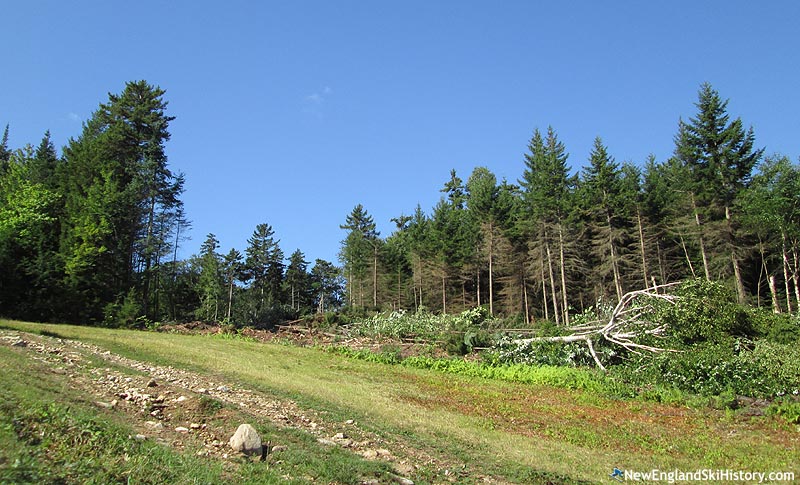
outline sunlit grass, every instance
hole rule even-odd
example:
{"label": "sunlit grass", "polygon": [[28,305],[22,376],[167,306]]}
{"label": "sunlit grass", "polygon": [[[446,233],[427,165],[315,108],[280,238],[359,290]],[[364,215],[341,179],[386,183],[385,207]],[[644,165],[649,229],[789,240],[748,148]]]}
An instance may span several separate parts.
{"label": "sunlit grass", "polygon": [[250,387],[297,400],[301,405],[322,409],[340,419],[356,419],[361,425],[380,433],[398,436],[414,446],[445,454],[477,473],[511,474],[510,480],[517,480],[529,473],[545,473],[591,481],[604,480],[614,467],[635,470],[676,468],[685,470],[739,467],[745,469],[796,470],[799,456],[796,433],[768,418],[726,419],[723,413],[712,411],[704,412],[639,401],[620,401],[585,391],[504,382],[350,359],[315,349],[208,337],[76,327],[5,323],[29,331],[43,331],[96,344],[129,357],[220,375]]}

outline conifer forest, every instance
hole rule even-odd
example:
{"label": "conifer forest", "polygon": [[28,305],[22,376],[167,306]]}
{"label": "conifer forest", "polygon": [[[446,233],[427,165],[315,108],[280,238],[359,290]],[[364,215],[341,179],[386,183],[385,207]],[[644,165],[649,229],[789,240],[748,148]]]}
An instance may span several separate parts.
{"label": "conifer forest", "polygon": [[619,163],[599,136],[588,156],[571,154],[558,135],[558,127],[542,126],[520,143],[519,176],[513,180],[498,180],[490,167],[478,166],[470,173],[442,173],[441,200],[433,207],[397,207],[392,234],[380,234],[368,208],[353,200],[353,211],[330,223],[341,225],[339,261],[307,261],[302,249],[284,248],[268,221],[240,221],[254,227],[246,247],[221,254],[216,236],[208,233],[199,253],[187,259],[178,258],[191,218],[180,199],[189,180],[171,169],[165,152],[172,119],[165,89],[137,80],[104,100],[67,146],[55,148],[47,131],[40,140],[18,148],[7,145],[14,122],[8,119],[0,148],[0,314],[8,318],[114,326],[143,326],[153,322],[201,321],[245,325],[265,325],[316,314],[333,313],[367,315],[379,311],[400,310],[452,314],[480,306],[495,317],[528,323],[542,320],[568,326],[574,317],[601,302],[616,303],[628,292],[691,279],[709,280],[725,285],[740,303],[782,314],[800,310],[800,167],[788,155],[770,153],[745,120],[728,115],[728,100],[708,84],[699,85],[694,113],[677,113],[672,157]]}

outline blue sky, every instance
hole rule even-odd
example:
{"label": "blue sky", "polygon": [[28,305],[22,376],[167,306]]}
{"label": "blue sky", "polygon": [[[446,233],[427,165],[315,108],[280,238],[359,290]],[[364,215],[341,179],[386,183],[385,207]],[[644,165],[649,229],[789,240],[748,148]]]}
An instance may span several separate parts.
{"label": "blue sky", "polygon": [[392,233],[391,217],[412,212],[418,203],[427,211],[436,203],[452,168],[465,180],[475,166],[485,165],[500,178],[516,181],[523,171],[523,156],[534,129],[552,125],[566,146],[574,169],[585,166],[594,137],[600,136],[617,161],[643,162],[651,152],[659,161],[671,156],[678,119],[692,117],[699,84],[709,81],[729,102],[728,112],[754,128],[758,145],[796,160],[800,154],[800,38],[797,34],[800,1],[569,1],[224,1],[4,1],[0,34],[0,125],[10,124],[10,147],[37,144],[48,128],[58,148],[81,132],[81,125],[111,92],[120,93],[126,81],[144,79],[167,90],[172,138],[167,146],[170,168],[186,173],[187,189],[183,197],[193,228],[183,256],[195,254],[208,233],[216,233],[224,251],[232,247],[243,250],[257,223],[271,223],[287,255],[299,247],[308,257],[335,261],[344,232],[338,227],[359,202],[373,215],[383,236]]}

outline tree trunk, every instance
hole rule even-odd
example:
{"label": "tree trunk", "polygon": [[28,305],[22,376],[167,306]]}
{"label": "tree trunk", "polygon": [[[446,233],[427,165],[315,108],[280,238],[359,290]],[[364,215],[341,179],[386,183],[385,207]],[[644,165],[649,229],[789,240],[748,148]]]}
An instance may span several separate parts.
{"label": "tree trunk", "polygon": [[703,228],[701,222],[700,215],[697,208],[693,192],[691,195],[691,201],[695,219],[695,222],[699,232],[698,236],[702,262],[706,279],[710,281],[710,270],[707,257],[705,246],[705,241],[703,235]]}
{"label": "tree trunk", "polygon": [[768,284],[770,289],[772,304],[773,313],[777,314],[781,314],[781,309],[778,301],[777,292],[777,288],[776,279],[775,275],[769,275],[768,280]]}
{"label": "tree trunk", "polygon": [[233,281],[233,277],[231,277],[230,280],[229,290],[228,301],[228,305],[226,317],[227,320],[229,324],[230,322],[232,310],[232,301],[233,285],[234,287]]}
{"label": "tree trunk", "polygon": [[793,277],[796,307],[796,308],[800,308],[800,260],[798,257],[796,242],[792,247],[792,251],[794,264],[793,271]]}
{"label": "tree trunk", "polygon": [[549,309],[547,289],[547,273],[546,275],[544,260],[541,260],[541,272],[542,300],[543,312],[545,320],[549,320]]}
{"label": "tree trunk", "polygon": [[696,274],[689,254],[682,233],[679,237],[684,254],[691,273],[693,278],[696,278]]}
{"label": "tree trunk", "polygon": [[548,264],[549,276],[551,288],[551,293],[554,315],[555,320],[556,324],[560,324],[560,311],[558,299],[558,294],[556,289],[555,280],[552,257],[550,249],[549,243],[547,240],[545,243],[546,253]]}
{"label": "tree trunk", "polygon": [[530,324],[530,313],[528,296],[527,287],[527,283],[523,274],[523,283],[522,281],[523,288],[524,306],[525,316],[525,320],[526,324]]}
{"label": "tree trunk", "polygon": [[637,206],[636,211],[638,233],[639,235],[640,250],[642,263],[642,269],[644,285],[645,288],[648,287],[650,278],[649,277],[647,263],[644,233],[640,207]]}
{"label": "tree trunk", "polygon": [[616,247],[614,242],[612,222],[610,213],[606,212],[606,220],[609,230],[609,246],[611,262],[617,299],[618,302],[621,299],[623,294],[621,281],[621,277],[618,265],[618,259]]}
{"label": "tree trunk", "polygon": [[565,326],[570,324],[566,278],[565,253],[565,247],[563,235],[563,227],[560,221],[558,226],[559,232],[559,249],[560,265],[562,298],[563,300],[563,318]]}
{"label": "tree trunk", "polygon": [[378,289],[377,275],[378,253],[377,246],[374,246],[373,278],[373,307],[376,308],[378,307],[377,293]]}
{"label": "tree trunk", "polygon": [[445,314],[447,313],[446,291],[446,277],[443,270],[441,282],[442,284],[442,313]]}
{"label": "tree trunk", "polygon": [[790,286],[791,286],[790,269],[790,264],[789,257],[787,253],[787,246],[786,242],[787,240],[786,233],[782,230],[782,251],[784,283],[787,306],[787,310],[789,313],[793,313],[792,302],[792,298]]}
{"label": "tree trunk", "polygon": [[480,265],[478,265],[476,269],[476,286],[477,306],[481,306],[481,282],[480,275],[481,271],[480,269]]}
{"label": "tree trunk", "polygon": [[725,209],[725,213],[728,235],[729,245],[731,254],[731,258],[735,279],[739,303],[745,303],[747,296],[741,272],[740,264],[736,252],[736,248],[734,244],[734,230],[732,220],[732,216],[730,211],[730,207],[726,206]]}
{"label": "tree trunk", "polygon": [[488,282],[489,286],[488,290],[489,294],[489,311],[490,315],[494,316],[493,307],[494,300],[493,289],[493,255],[494,229],[493,224],[489,223],[489,240],[488,263],[488,276],[489,278]]}

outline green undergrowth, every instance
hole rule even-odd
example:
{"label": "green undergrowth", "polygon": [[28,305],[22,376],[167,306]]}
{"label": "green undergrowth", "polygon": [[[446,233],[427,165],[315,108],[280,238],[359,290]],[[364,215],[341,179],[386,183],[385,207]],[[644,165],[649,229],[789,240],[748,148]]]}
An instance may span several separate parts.
{"label": "green undergrowth", "polygon": [[323,348],[328,352],[347,357],[377,363],[396,365],[418,369],[428,369],[440,372],[465,376],[530,384],[593,392],[616,396],[633,396],[632,391],[619,383],[594,370],[555,366],[533,366],[522,364],[495,364],[483,362],[469,361],[459,358],[437,358],[421,356],[402,358],[395,352],[372,352],[368,350],[356,350],[341,346],[329,346]]}

